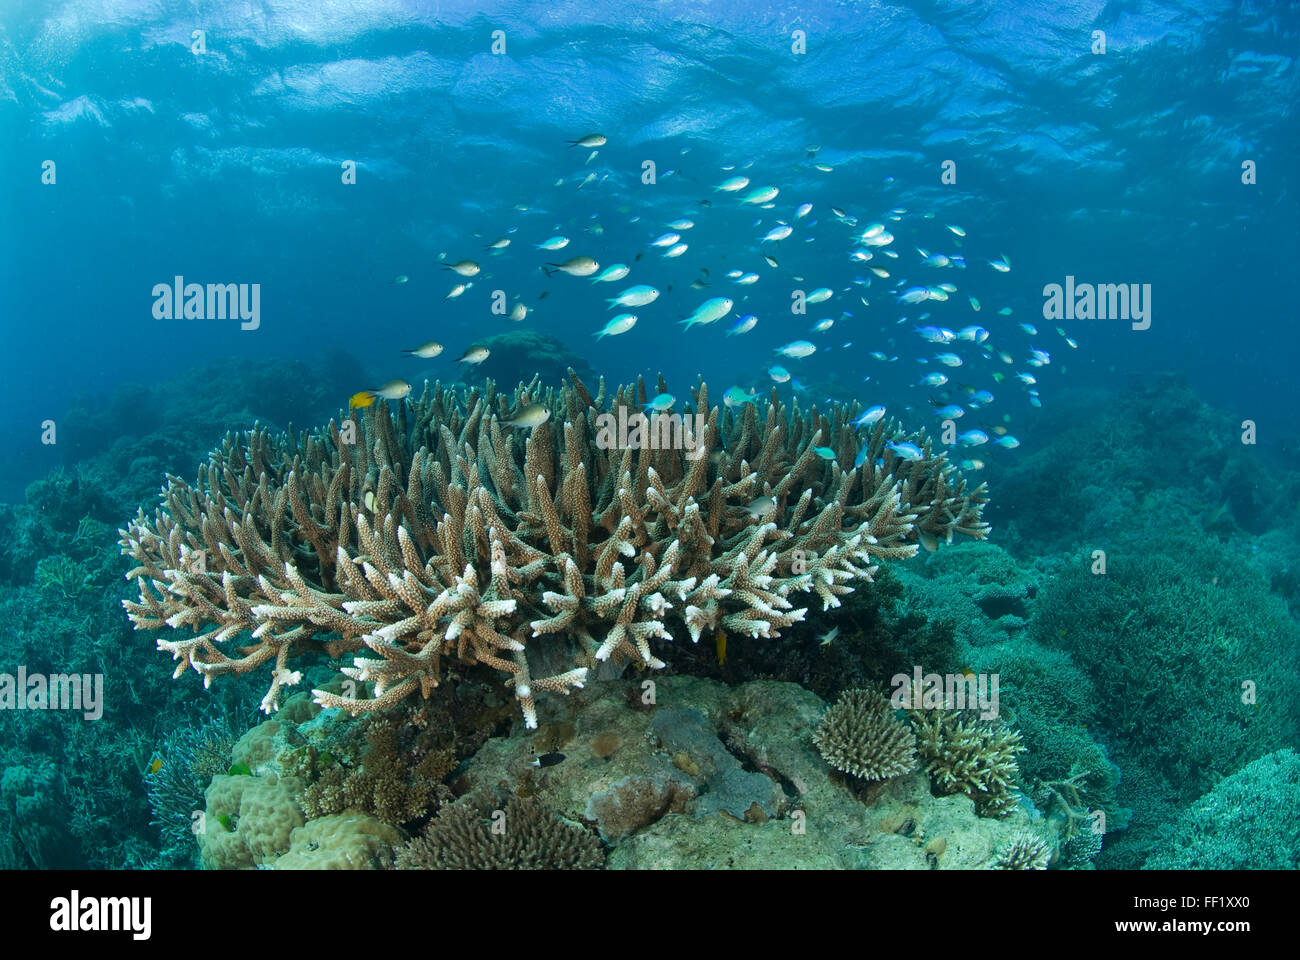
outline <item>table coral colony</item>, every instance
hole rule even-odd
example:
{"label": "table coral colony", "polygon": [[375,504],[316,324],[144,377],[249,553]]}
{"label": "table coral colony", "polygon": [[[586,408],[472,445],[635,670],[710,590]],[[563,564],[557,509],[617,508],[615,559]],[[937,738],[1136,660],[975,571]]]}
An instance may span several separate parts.
{"label": "table coral colony", "polygon": [[[170,475],[153,516],[140,512],[121,534],[122,551],[135,558],[139,601],[123,601],[135,629],[184,631],[158,639],[158,647],[205,678],[270,667],[264,711],[276,710],[281,688],[302,680],[290,663],[301,653],[358,654],[344,673],[358,682],[356,697],[314,690],[318,703],[356,713],[388,707],[418,690],[426,696],[440,681],[443,659],[490,666],[506,674],[528,727],[536,726],[535,696],[579,687],[603,660],[662,668],[651,641],[720,631],[774,638],[805,615],[794,601],[807,592],[834,608],[856,579],[870,581],[881,560],[914,556],[919,539],[985,538],[985,486],[971,488],[922,433],[910,437],[921,453],[900,458],[886,443],[904,438],[896,423],[880,421],[862,438],[853,427],[857,404],[802,411],[772,397],[763,411],[748,402],[735,411],[709,407],[706,383],[692,391],[709,456],[688,449],[612,448],[595,442],[598,417],[646,407],[645,382],[609,391],[602,379],[595,398],[571,370],[568,384],[543,390],[536,379],[511,391],[426,385],[419,400],[390,406],[382,401],[320,431],[278,434],[262,428],[227,436],[191,483]],[[526,431],[506,427],[512,411],[543,403],[551,417]]]}

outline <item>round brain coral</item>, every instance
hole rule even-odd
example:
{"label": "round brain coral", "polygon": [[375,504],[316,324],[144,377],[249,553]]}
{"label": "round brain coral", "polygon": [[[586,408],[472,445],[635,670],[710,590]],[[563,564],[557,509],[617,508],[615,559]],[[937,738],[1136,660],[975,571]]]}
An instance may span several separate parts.
{"label": "round brain coral", "polygon": [[826,761],[841,771],[869,780],[882,780],[911,772],[916,766],[916,738],[908,725],[896,718],[887,698],[871,689],[847,690],[824,717],[814,736],[814,742]]}

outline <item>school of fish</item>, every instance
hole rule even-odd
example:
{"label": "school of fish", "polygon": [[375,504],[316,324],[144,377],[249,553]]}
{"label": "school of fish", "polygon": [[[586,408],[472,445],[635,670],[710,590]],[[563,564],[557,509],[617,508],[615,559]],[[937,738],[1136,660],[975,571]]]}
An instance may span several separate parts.
{"label": "school of fish", "polygon": [[[968,230],[932,212],[894,206],[863,210],[789,196],[778,170],[762,171],[756,160],[690,176],[678,169],[657,170],[655,183],[675,176],[691,183],[680,216],[670,220],[640,216],[626,202],[614,208],[626,227],[645,236],[643,247],[618,262],[601,263],[590,249],[606,230],[599,211],[539,228],[531,244],[513,245],[518,223],[482,247],[489,257],[530,256],[549,282],[557,274],[587,279],[591,286],[631,279],[647,254],[657,276],[669,261],[680,277],[668,284],[631,283],[604,301],[616,314],[592,334],[596,340],[632,334],[724,338],[700,349],[725,350],[726,339],[768,329],[806,336],[773,346],[771,363],[748,384],[731,386],[723,396],[728,408],[754,402],[764,381],[801,393],[810,389],[796,374],[815,378],[819,354],[848,349],[866,384],[889,363],[917,364],[916,371],[888,408],[879,396],[860,397],[867,410],[854,424],[868,430],[896,406],[899,412],[929,409],[938,420],[938,438],[958,453],[980,445],[1015,450],[1021,442],[1008,431],[1012,415],[992,411],[1000,392],[1019,389],[1031,407],[1042,406],[1037,377],[1053,362],[1049,341],[1032,322],[1013,322],[1010,305],[986,312],[981,301],[1013,295],[1002,278],[1013,271],[1009,256],[967,256]],[[442,253],[439,265],[457,276],[441,301],[456,300],[490,275],[479,261]],[[655,304],[678,285],[693,292],[724,283],[729,295],[700,296],[686,312]],[[412,389],[405,380],[396,379],[353,395],[350,406],[363,407],[380,398],[398,401]],[[600,186],[617,171],[586,169],[556,181],[556,188]],[[780,265],[786,253],[815,243],[815,277]],[[832,175],[836,167],[818,158],[822,147],[811,145],[790,173]],[[589,168],[610,140],[597,131],[567,142],[590,151],[582,167]],[[510,308],[493,310],[518,323],[537,307],[516,296]],[[402,351],[413,358],[432,359],[444,351],[436,340]],[[478,365],[490,354],[485,347],[470,345],[456,362]],[[692,242],[709,228],[725,232],[731,242]],[[547,214],[521,202],[512,209],[522,220]],[[921,455],[906,443],[888,447],[905,459]],[[1078,349],[1078,342],[1059,326],[1054,331],[1068,349]],[[669,410],[673,398],[663,394],[649,404],[655,410]],[[519,414],[511,425],[530,426],[539,413]],[[968,457],[959,461],[966,470],[982,469],[985,461]],[[403,273],[390,283],[407,286],[411,278]],[[740,264],[723,274],[721,259]],[[833,459],[835,450],[821,448],[818,455]],[[554,253],[578,251],[562,261]],[[708,329],[726,320],[722,332]]]}

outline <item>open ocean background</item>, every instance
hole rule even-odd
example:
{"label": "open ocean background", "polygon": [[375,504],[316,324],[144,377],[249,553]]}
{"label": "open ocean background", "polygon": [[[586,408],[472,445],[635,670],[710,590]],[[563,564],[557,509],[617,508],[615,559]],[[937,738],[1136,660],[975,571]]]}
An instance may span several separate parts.
{"label": "open ocean background", "polygon": [[[1259,423],[1265,444],[1295,430],[1293,269],[1298,260],[1296,6],[1285,4],[996,4],[510,3],[485,13],[481,4],[425,3],[246,4],[88,3],[7,2],[2,13],[0,120],[4,198],[0,291],[9,402],[0,490],[11,498],[65,453],[35,444],[41,419],[62,417],[73,395],[101,396],[123,382],[159,380],[216,357],[290,357],[312,364],[352,362],[369,377],[392,378],[396,351],[436,335],[448,352],[420,373],[447,375],[459,345],[510,326],[487,311],[487,282],[449,305],[436,255],[471,256],[512,225],[521,231],[490,286],[521,294],[536,310],[529,324],[560,339],[615,381],[652,368],[678,384],[699,374],[725,384],[762,370],[773,346],[804,331],[788,314],[788,285],[757,284],[745,311],[773,318],[752,337],[723,339],[721,325],[688,339],[673,323],[700,300],[687,286],[696,265],[720,272],[760,235],[747,215],[705,218],[681,262],[649,265],[627,282],[677,283],[630,336],[591,343],[606,313],[586,282],[554,283],[550,301],[535,303],[543,278],[522,247],[599,217],[607,232],[571,248],[605,262],[626,260],[723,178],[722,165],[754,163],[750,176],[781,187],[781,201],[835,205],[868,220],[897,205],[964,226],[977,256],[1009,255],[1016,269],[1006,278],[981,269],[977,296],[1033,321],[1049,282],[1151,283],[1153,327],[1138,334],[1115,322],[1078,322],[1069,331],[1082,345],[1059,382],[1103,388],[1177,369],[1204,398]],[[247,333],[229,322],[153,320],[151,288],[179,273],[195,282],[261,283],[262,328]],[[892,350],[879,329],[896,319],[884,298],[833,333],[856,344],[815,361],[859,388],[868,351],[918,350],[903,332]],[[587,171],[568,141],[595,129],[611,138],[591,167],[609,179],[581,190],[553,182]],[[847,282],[846,244],[821,237],[788,262],[830,263]],[[681,172],[651,187],[639,182],[644,159]],[[810,170],[803,147],[818,143],[831,174]],[[1242,186],[1241,161],[1256,161],[1260,185]],[[190,53],[191,30],[205,29],[209,54]],[[957,184],[938,183],[943,160],[958,162]],[[492,30],[506,31],[507,56],[489,53]],[[340,163],[357,162],[358,184],[340,185]],[[41,162],[57,162],[57,186],[41,185]],[[1091,54],[1091,30],[1106,31],[1107,54]],[[791,54],[792,31],[807,31],[808,53]],[[889,404],[895,397],[861,388],[861,400]],[[340,400],[358,385],[340,381]]]}
{"label": "open ocean background", "polygon": [[[180,411],[213,412],[212,430],[325,423],[357,391],[394,378],[456,380],[462,350],[486,337],[526,328],[551,336],[612,384],[660,371],[679,398],[702,376],[715,404],[730,384],[767,391],[774,347],[804,337],[818,344],[814,356],[781,361],[803,385],[802,405],[831,399],[884,405],[909,428],[938,426],[920,375],[937,370],[998,395],[958,428],[1001,422],[1022,442],[1017,450],[980,448],[993,537],[1023,565],[1096,547],[1098,532],[1150,522],[1149,550],[1173,535],[1200,537],[1246,564],[1265,545],[1257,589],[1292,615],[1272,627],[1279,644],[1295,650],[1297,486],[1300,464],[1296,271],[1300,258],[1299,5],[1249,2],[628,2],[143,2],[139,0],[5,0],[0,7],[0,365],[8,403],[0,425],[0,503],[35,504],[28,486],[163,428]],[[1077,281],[1151,285],[1151,329],[1116,320],[1061,321],[1076,350],[1042,316],[1044,285]],[[241,332],[237,320],[155,320],[152,288],[180,274],[187,282],[261,284],[260,329]],[[912,327],[983,324],[1016,361],[944,370]],[[602,300],[637,282],[665,291],[626,335],[592,337],[612,314]],[[879,219],[898,235],[888,280],[849,260],[852,236]],[[633,268],[618,284],[542,273],[541,264],[581,253]],[[772,210],[743,205],[713,187],[737,173],[781,189]],[[9,590],[28,590],[36,558],[66,549],[54,538],[3,564]],[[677,322],[712,295],[737,300],[729,320],[686,330]],[[956,283],[948,303],[900,305],[895,283]],[[668,261],[649,243],[679,217],[694,219],[683,256]],[[442,300],[455,279],[439,259],[475,258],[484,270],[463,297]],[[119,489],[90,508],[108,535],[135,510]],[[1035,371],[1041,408],[1015,379],[1030,345],[1050,350],[1051,363]],[[789,291],[825,285],[835,300],[792,316]],[[966,255],[966,270],[920,267],[915,247]],[[1096,462],[1082,435],[1161,472]],[[156,465],[192,477],[197,457],[164,444]],[[490,311],[492,289],[530,307],[522,325]],[[1195,524],[1161,514],[1171,489],[1199,517]],[[1230,475],[1206,474],[1206,447],[1240,463]],[[426,362],[399,351],[434,338],[447,350]],[[598,130],[609,138],[595,157],[567,142]],[[760,246],[758,239],[780,219],[796,227],[790,239]],[[753,332],[727,337],[724,330],[740,312],[760,317]],[[144,636],[136,640],[162,682],[170,667]],[[1129,498],[1102,522],[1098,505],[1123,485]],[[532,247],[556,233],[572,238],[558,257]],[[734,268],[761,274],[748,288],[724,278]],[[1189,581],[1218,575],[1189,554]],[[1239,444],[1241,421],[1257,424],[1258,445]],[[1191,800],[1179,795],[1157,817],[1170,821]],[[40,443],[44,420],[58,424],[58,443]],[[956,184],[939,182],[944,161],[956,162]],[[818,317],[836,319],[829,333],[808,334]],[[483,248],[502,235],[513,241],[499,256]],[[1242,184],[1242,162],[1254,162],[1258,183]],[[341,183],[341,164],[356,163],[356,184]],[[192,31],[204,30],[205,54],[191,53]],[[42,184],[42,163],[53,160],[58,182]],[[642,183],[643,162],[654,161],[658,183]],[[1093,31],[1105,31],[1105,55],[1093,54]],[[495,30],[504,31],[505,54],[490,52]],[[806,34],[806,53],[792,53],[794,31]],[[1240,767],[1216,767],[1201,787]]]}

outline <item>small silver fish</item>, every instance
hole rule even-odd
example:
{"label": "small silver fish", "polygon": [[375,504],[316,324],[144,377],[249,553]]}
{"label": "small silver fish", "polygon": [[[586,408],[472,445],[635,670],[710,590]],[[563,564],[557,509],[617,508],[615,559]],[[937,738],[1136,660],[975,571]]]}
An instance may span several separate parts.
{"label": "small silver fish", "polygon": [[411,387],[409,383],[403,380],[395,379],[370,392],[377,397],[389,400],[395,400],[404,398],[410,393]]}
{"label": "small silver fish", "polygon": [[443,345],[436,341],[429,341],[411,349],[402,351],[404,354],[429,359],[437,356],[443,352]]}
{"label": "small silver fish", "polygon": [[443,264],[444,268],[454,271],[461,276],[467,277],[471,277],[475,276],[479,273],[481,268],[479,264],[471,260],[463,260],[453,264]]}
{"label": "small silver fish", "polygon": [[550,410],[545,405],[538,403],[523,406],[511,420],[503,421],[503,425],[520,428],[532,428],[546,422],[550,416]]}
{"label": "small silver fish", "polygon": [[546,265],[554,269],[546,271],[548,276],[555,271],[563,272],[571,276],[580,277],[592,276],[599,268],[599,263],[593,258],[589,256],[575,256],[561,263],[550,263]]}

